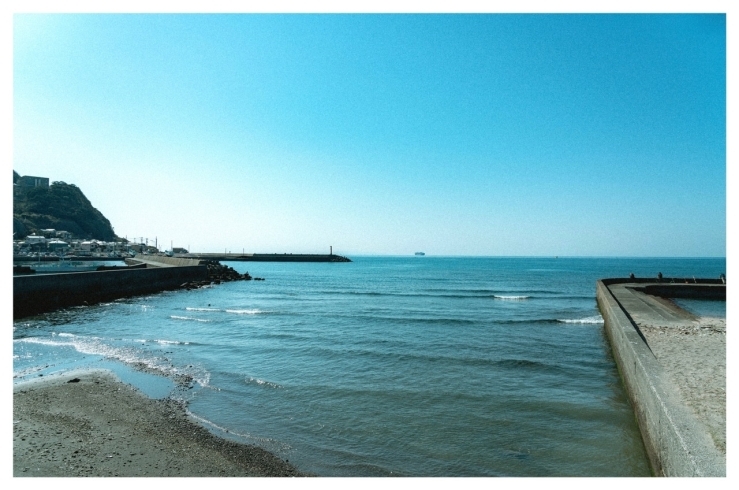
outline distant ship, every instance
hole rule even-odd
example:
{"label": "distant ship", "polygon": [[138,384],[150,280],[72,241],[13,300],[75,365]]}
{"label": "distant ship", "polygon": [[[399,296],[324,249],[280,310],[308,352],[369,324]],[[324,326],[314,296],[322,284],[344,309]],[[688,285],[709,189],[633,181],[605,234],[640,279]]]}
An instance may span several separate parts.
{"label": "distant ship", "polygon": [[415,255],[418,256],[425,256],[425,253],[423,252],[416,252]]}

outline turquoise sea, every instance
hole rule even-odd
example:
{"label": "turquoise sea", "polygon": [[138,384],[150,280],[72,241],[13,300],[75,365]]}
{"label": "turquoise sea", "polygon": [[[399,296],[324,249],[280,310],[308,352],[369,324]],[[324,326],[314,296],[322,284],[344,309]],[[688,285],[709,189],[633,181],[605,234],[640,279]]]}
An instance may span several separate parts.
{"label": "turquoise sea", "polygon": [[176,291],[71,309],[13,322],[14,382],[80,367],[107,367],[152,397],[170,396],[186,400],[190,414],[217,434],[269,449],[304,471],[325,476],[645,476],[650,474],[644,448],[607,342],[595,298],[595,281],[607,277],[657,277],[717,277],[726,271],[726,259],[352,257],[352,263],[223,263],[266,281],[232,282],[193,291]]}

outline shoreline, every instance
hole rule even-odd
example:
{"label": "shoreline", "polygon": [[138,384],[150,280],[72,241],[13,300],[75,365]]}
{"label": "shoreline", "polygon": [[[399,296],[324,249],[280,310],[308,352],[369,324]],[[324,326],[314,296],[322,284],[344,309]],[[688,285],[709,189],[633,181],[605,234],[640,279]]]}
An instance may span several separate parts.
{"label": "shoreline", "polygon": [[94,369],[74,371],[15,384],[13,388],[13,477],[94,477],[109,476],[132,477],[176,477],[199,476],[263,477],[274,476],[290,477],[307,476],[288,462],[261,448],[235,442],[216,436],[189,417],[182,403],[169,399],[151,399],[107,370]]}

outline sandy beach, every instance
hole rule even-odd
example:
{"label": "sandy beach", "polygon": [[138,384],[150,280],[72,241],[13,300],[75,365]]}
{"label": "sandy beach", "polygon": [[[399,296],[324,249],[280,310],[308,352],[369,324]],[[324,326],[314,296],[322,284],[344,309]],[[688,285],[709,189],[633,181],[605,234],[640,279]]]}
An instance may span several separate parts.
{"label": "sandy beach", "polygon": [[164,477],[207,476],[305,476],[287,462],[261,448],[240,444],[217,437],[188,417],[183,406],[176,401],[150,399],[131,386],[124,383],[107,371],[94,370],[37,379],[13,386],[13,473],[14,477],[35,476],[51,477],[72,476],[141,476]]}
{"label": "sandy beach", "polygon": [[724,318],[697,317],[687,314],[684,321],[663,325],[658,322],[644,321],[637,321],[637,325],[642,332],[650,348],[678,389],[686,404],[695,414],[698,420],[705,425],[716,446],[722,453],[726,454],[726,322]]}

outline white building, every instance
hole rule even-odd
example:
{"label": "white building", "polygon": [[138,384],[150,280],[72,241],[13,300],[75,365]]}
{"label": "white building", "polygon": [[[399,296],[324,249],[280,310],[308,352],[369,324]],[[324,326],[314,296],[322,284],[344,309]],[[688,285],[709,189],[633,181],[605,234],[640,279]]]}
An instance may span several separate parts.
{"label": "white building", "polygon": [[30,235],[26,237],[25,241],[27,245],[45,244],[46,242],[46,238],[42,236]]}
{"label": "white building", "polygon": [[69,248],[69,244],[61,240],[54,239],[47,242],[47,247],[50,251],[55,252],[60,251],[64,252]]}

